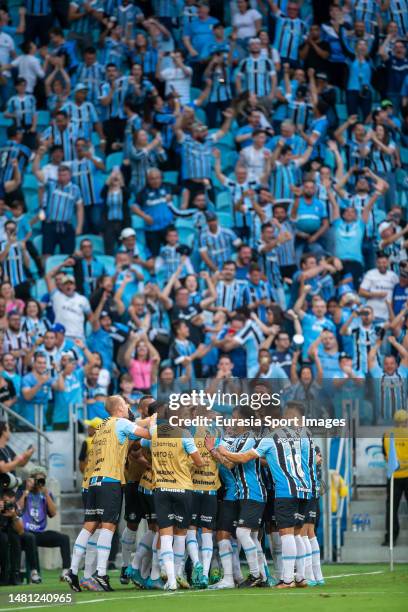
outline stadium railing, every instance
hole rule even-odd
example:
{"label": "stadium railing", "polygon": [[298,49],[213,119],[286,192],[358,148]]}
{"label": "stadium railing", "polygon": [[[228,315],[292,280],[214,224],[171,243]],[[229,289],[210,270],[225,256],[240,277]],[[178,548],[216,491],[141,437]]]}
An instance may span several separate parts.
{"label": "stadium railing", "polygon": [[35,447],[35,451],[33,458],[37,463],[48,468],[49,458],[49,445],[53,443],[49,436],[42,431],[42,426],[38,426],[34,425],[29,421],[10,408],[0,402],[0,419],[9,423],[10,429],[12,433],[11,445],[14,451],[18,454],[26,450],[31,445]]}

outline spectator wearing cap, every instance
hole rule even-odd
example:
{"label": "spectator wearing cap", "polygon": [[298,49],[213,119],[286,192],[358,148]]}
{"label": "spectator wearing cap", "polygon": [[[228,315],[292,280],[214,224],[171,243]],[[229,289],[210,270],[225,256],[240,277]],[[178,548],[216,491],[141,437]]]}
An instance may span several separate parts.
{"label": "spectator wearing cap", "polygon": [[93,133],[95,132],[99,135],[101,145],[105,144],[105,139],[101,123],[93,103],[87,100],[89,89],[87,84],[78,82],[74,89],[74,99],[65,103],[62,108],[67,114],[76,131],[78,137],[90,140]]}
{"label": "spectator wearing cap", "polygon": [[390,264],[388,256],[383,251],[377,252],[376,267],[366,272],[362,280],[359,291],[359,295],[366,299],[366,303],[373,308],[375,320],[380,323],[388,321],[390,315],[388,303],[391,303],[394,288],[398,282],[398,276],[390,270]]}
{"label": "spectator wearing cap", "polygon": [[240,246],[241,240],[231,229],[220,227],[216,213],[211,212],[206,213],[207,228],[199,235],[199,250],[201,258],[206,268],[213,272],[220,270],[226,262],[232,259],[235,249]]}
{"label": "spectator wearing cap", "polygon": [[131,259],[133,264],[135,264],[143,270],[150,272],[154,270],[154,260],[150,253],[149,249],[141,244],[138,243],[136,237],[136,231],[131,227],[126,227],[121,231],[120,238],[121,245],[119,249],[119,252],[127,253]]}
{"label": "spectator wearing cap", "polygon": [[[57,181],[50,180],[46,182],[44,196],[46,217],[43,227],[43,251],[44,255],[53,255],[58,245],[63,253],[72,254],[75,249],[75,235],[81,235],[84,221],[84,209],[82,196],[79,187],[73,183],[71,171],[68,166],[61,164],[58,168],[58,177]],[[74,226],[75,218],[76,213],[76,223]]]}
{"label": "spectator wearing cap", "polygon": [[119,168],[114,168],[102,188],[101,193],[101,198],[103,206],[103,223],[102,228],[104,243],[104,250],[107,255],[114,255],[119,245],[120,236],[123,229],[130,226],[130,214],[129,205],[130,191],[125,187],[123,176]]}
{"label": "spectator wearing cap", "polygon": [[326,72],[328,69],[328,60],[330,53],[330,46],[328,42],[322,39],[320,24],[312,24],[307,37],[299,50],[299,57],[303,62],[304,69],[306,72],[311,68],[318,72]]}
{"label": "spectator wearing cap", "polygon": [[16,94],[9,99],[4,114],[5,117],[12,119],[17,128],[23,130],[24,134],[23,139],[23,144],[32,150],[35,148],[36,140],[36,133],[38,117],[35,97],[31,93],[27,93],[27,83],[26,79],[22,77],[18,77],[15,84]]}
{"label": "spectator wearing cap", "polygon": [[[394,483],[393,516],[393,544],[395,545],[400,533],[400,526],[398,517],[399,507],[403,494],[408,502],[408,412],[404,409],[399,409],[394,414],[394,428],[383,435],[383,453],[387,462],[390,454],[390,438],[393,433],[397,460],[399,465],[397,470],[393,473]],[[390,542],[390,535],[389,531],[390,525],[390,481],[388,478],[387,485],[386,518],[385,527],[385,536],[383,546],[389,546]]]}
{"label": "spectator wearing cap", "polygon": [[[60,288],[56,288],[54,278],[55,268],[46,275],[46,280],[51,299],[52,304],[56,319],[65,329],[66,334],[68,338],[77,339],[75,338],[84,339],[84,327],[86,319],[90,319],[91,310],[89,302],[87,298],[76,291],[75,277],[70,274],[65,275],[64,279],[62,279]],[[72,263],[71,259],[67,259],[59,268]]]}

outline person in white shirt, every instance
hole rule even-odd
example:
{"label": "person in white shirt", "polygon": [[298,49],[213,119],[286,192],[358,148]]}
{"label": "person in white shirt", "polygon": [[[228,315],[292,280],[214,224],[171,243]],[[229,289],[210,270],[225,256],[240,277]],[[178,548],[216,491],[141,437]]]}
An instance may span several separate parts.
{"label": "person in white shirt", "polygon": [[36,85],[38,80],[44,78],[45,74],[40,61],[35,55],[37,50],[36,45],[32,42],[28,41],[22,44],[22,48],[23,54],[15,58],[11,63],[12,67],[18,69],[18,77],[24,78],[27,84],[26,93],[32,94]]}
{"label": "person in white shirt", "polygon": [[270,157],[270,151],[265,147],[266,137],[265,130],[259,129],[252,132],[253,144],[243,149],[240,154],[240,163],[246,167],[248,171],[248,181],[252,181],[261,182],[261,178],[265,173],[267,159]]}
{"label": "person in white shirt", "polygon": [[192,72],[192,68],[185,65],[182,51],[176,51],[170,54],[172,65],[162,69],[162,60],[164,56],[161,52],[159,56],[159,60],[157,64],[156,73],[158,79],[165,82],[165,95],[167,95],[175,92],[179,95],[181,104],[188,104],[190,101],[190,92]]}
{"label": "person in white shirt", "polygon": [[72,267],[75,263],[72,258],[68,258],[57,268],[52,270],[47,274],[46,279],[48,288],[51,298],[51,302],[55,315],[55,320],[65,328],[65,337],[73,340],[80,339],[85,340],[85,322],[91,318],[91,308],[88,299],[76,292],[75,278],[69,274],[65,275],[60,284],[60,288],[57,290],[53,276],[63,267]]}
{"label": "person in white shirt", "polygon": [[388,306],[392,301],[393,290],[399,279],[397,275],[389,269],[389,258],[383,251],[377,254],[376,268],[368,271],[364,276],[360,287],[359,294],[366,299],[366,304],[372,308],[376,322],[381,322],[388,321],[390,315]]}
{"label": "person in white shirt", "polygon": [[0,91],[1,109],[4,108],[9,98],[11,97],[13,89],[13,83],[11,77],[10,66],[12,59],[16,56],[15,43],[10,35],[0,30]]}
{"label": "person in white shirt", "polygon": [[237,6],[238,10],[233,17],[232,24],[237,37],[240,40],[245,40],[257,36],[262,24],[262,15],[255,9],[250,8],[248,0],[237,0]]}

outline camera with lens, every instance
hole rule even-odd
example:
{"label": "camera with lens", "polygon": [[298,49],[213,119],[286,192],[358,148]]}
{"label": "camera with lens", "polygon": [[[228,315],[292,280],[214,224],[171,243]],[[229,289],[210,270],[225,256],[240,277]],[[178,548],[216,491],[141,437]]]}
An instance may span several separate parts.
{"label": "camera with lens", "polygon": [[3,514],[12,510],[16,510],[17,508],[15,502],[11,501],[6,501],[4,504],[4,506],[2,512]]}
{"label": "camera with lens", "polygon": [[45,486],[46,482],[46,479],[42,477],[40,478],[36,478],[34,481],[34,485],[37,487],[41,487]]}
{"label": "camera with lens", "polygon": [[176,252],[181,255],[188,256],[192,253],[190,252],[192,252],[190,247],[186,245],[180,245],[176,248]]}
{"label": "camera with lens", "polygon": [[2,473],[4,474],[0,474],[0,490],[11,489],[13,490],[18,488],[19,487],[23,484],[23,480],[20,478],[11,473]]}

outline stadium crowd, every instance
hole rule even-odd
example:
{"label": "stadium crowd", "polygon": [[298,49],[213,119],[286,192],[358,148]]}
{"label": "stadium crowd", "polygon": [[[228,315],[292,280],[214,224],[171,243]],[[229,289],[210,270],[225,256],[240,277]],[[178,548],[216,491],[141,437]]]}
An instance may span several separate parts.
{"label": "stadium crowd", "polygon": [[339,415],[344,397],[358,391],[361,421],[367,424],[391,423],[393,412],[406,406],[408,353],[407,318],[408,288],[405,150],[408,140],[408,65],[407,48],[408,8],[406,0],[326,2],[247,2],[93,0],[72,2],[30,1],[1,3],[0,46],[0,258],[1,402],[46,430],[68,428],[72,409],[87,418],[106,417],[104,405],[108,393],[122,393],[133,404],[147,391],[159,399],[172,391],[231,378],[279,378],[288,398],[307,402],[307,410]]}

